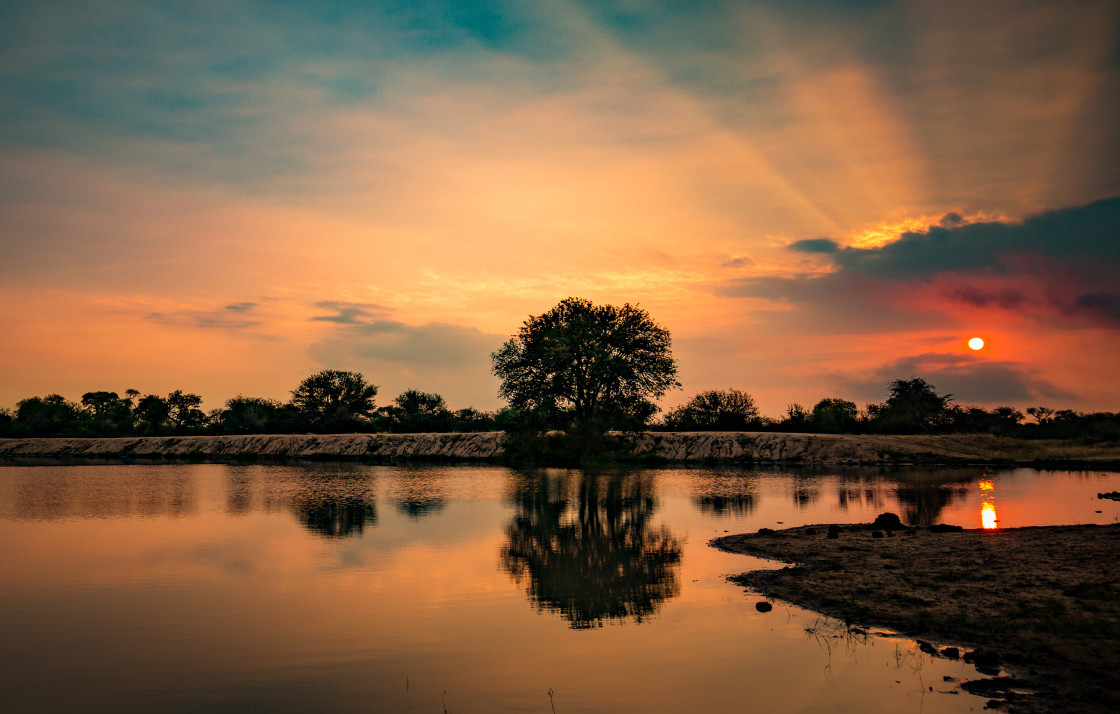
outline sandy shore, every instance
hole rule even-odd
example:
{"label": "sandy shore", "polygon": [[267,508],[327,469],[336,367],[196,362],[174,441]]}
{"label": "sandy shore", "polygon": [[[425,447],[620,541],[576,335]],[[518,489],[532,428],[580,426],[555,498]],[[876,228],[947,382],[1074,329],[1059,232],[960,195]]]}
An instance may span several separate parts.
{"label": "sandy shore", "polygon": [[[1037,527],[984,531],[933,532],[928,529],[878,530],[865,526],[844,526],[830,539],[828,525],[800,527],[769,533],[726,536],[711,542],[720,549],[798,564],[778,570],[749,572],[733,579],[768,596],[829,614],[857,626],[883,626],[939,645],[922,647],[936,656],[953,656],[945,645],[956,645],[992,675],[999,669],[1014,679],[965,686],[995,698],[1009,712],[1120,712],[1120,525]],[[1000,689],[1035,692],[1029,695],[1000,693]]]}

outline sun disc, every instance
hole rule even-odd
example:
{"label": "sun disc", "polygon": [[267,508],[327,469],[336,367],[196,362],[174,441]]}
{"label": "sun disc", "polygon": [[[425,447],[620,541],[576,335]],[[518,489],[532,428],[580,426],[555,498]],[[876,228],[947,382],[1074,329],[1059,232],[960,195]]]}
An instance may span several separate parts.
{"label": "sun disc", "polygon": [[980,350],[984,345],[984,341],[979,337],[972,337],[968,342],[968,346],[973,350]]}

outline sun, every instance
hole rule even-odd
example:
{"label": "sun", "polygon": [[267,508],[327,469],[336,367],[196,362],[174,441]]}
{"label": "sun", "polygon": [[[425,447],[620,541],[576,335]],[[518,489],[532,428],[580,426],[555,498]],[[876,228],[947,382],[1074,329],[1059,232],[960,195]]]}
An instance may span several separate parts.
{"label": "sun", "polygon": [[984,340],[979,337],[972,337],[968,342],[968,346],[973,350],[981,350],[984,346]]}

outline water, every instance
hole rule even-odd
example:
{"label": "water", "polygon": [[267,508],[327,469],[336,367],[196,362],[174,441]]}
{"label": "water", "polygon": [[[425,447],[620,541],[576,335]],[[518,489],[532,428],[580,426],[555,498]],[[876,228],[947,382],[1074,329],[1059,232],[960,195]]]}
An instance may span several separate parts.
{"label": "water", "polygon": [[978,712],[984,703],[942,679],[977,677],[969,665],[928,657],[905,639],[854,636],[814,613],[779,604],[768,614],[755,611],[759,597],[723,580],[725,575],[772,563],[716,551],[706,543],[716,535],[809,523],[864,522],[889,509],[916,523],[949,522],[971,527],[1117,522],[1120,503],[1096,499],[1097,492],[1120,490],[1120,474],[981,469],[819,472],[717,470],[519,471],[495,467],[243,466],[201,465],[0,467],[0,707],[7,711],[229,711],[604,712],[748,711]]}

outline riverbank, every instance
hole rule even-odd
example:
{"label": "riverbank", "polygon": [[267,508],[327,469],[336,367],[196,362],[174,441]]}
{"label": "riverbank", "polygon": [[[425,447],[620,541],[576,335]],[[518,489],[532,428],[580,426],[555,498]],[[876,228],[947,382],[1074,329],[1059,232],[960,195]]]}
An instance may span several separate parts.
{"label": "riverbank", "polygon": [[[805,434],[762,432],[645,432],[636,434],[610,434],[613,452],[622,454],[620,461],[657,462],[680,464],[720,463],[725,464],[874,465],[915,464],[1020,464],[1050,467],[1120,468],[1120,444],[1085,444],[1056,440],[1023,440],[985,435],[912,436]],[[153,437],[0,439],[0,458],[7,461],[26,459],[192,459],[221,461],[247,459],[371,460],[501,461],[506,454],[504,432],[474,433],[286,435],[167,436]]]}
{"label": "riverbank", "polygon": [[994,698],[1006,710],[1020,712],[1050,711],[1096,713],[1120,711],[1120,524],[1104,526],[1065,526],[943,532],[926,529],[883,530],[867,526],[810,526],[714,539],[711,544],[728,551],[798,564],[794,567],[745,573],[732,579],[768,596],[831,615],[854,625],[888,627],[914,638],[942,644],[924,644],[922,649],[937,657],[964,656],[945,644],[971,649],[975,660],[987,674],[1003,667],[1010,678],[962,686]]}
{"label": "riverbank", "polygon": [[466,462],[494,460],[503,452],[504,432],[477,433],[402,434],[270,435],[179,436],[144,437],[0,439],[0,459],[11,461],[43,459],[74,460],[204,460],[227,461],[276,460],[338,460],[342,461],[419,459]]}

